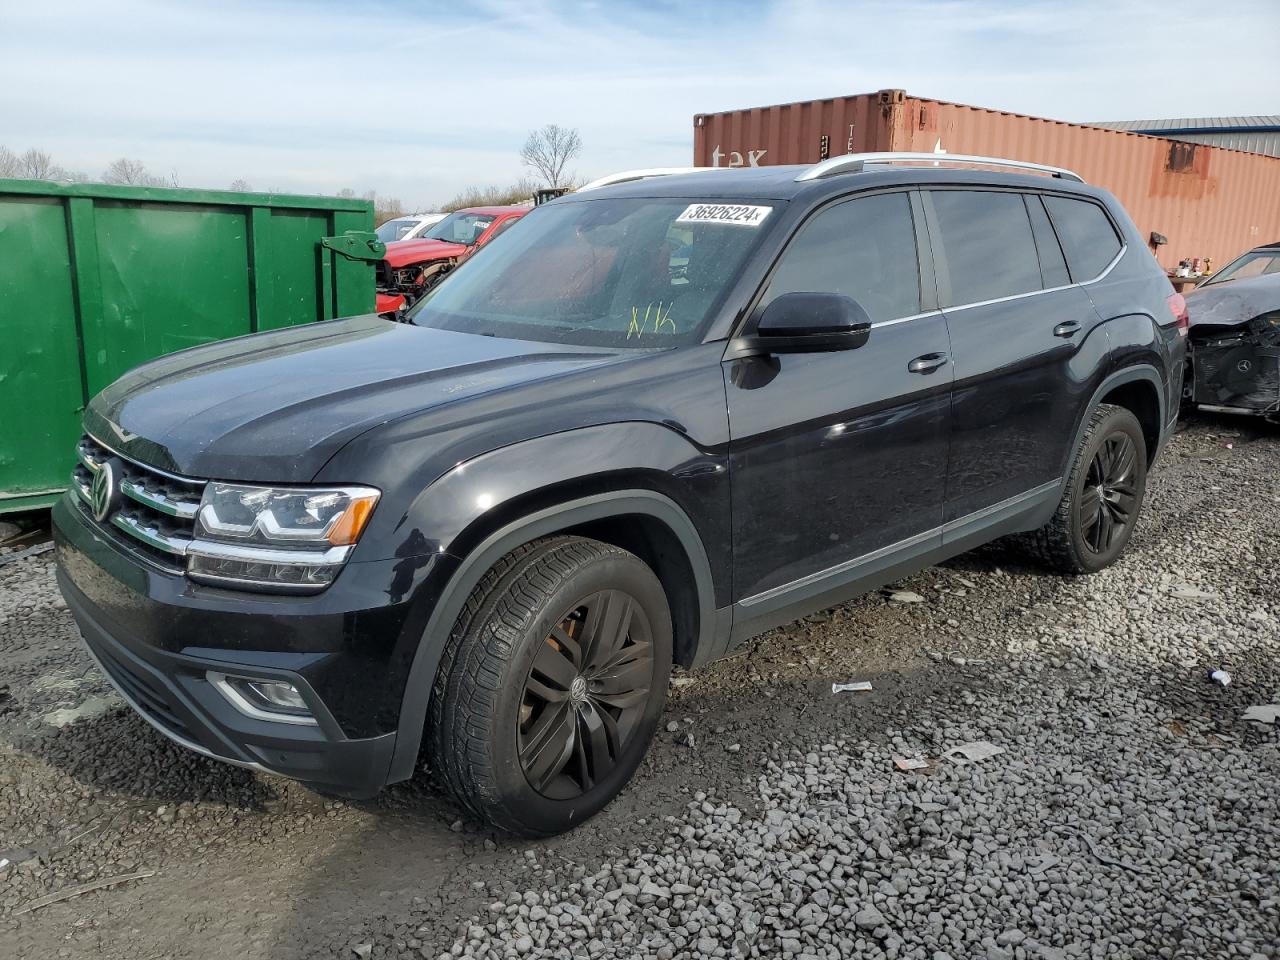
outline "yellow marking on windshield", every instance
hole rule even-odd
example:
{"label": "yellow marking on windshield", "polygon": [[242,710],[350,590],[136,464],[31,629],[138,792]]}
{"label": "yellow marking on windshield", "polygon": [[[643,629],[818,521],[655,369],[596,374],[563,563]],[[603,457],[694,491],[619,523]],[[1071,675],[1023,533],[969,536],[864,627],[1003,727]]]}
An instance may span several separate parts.
{"label": "yellow marking on windshield", "polygon": [[[668,304],[663,301],[659,301],[655,310],[654,305],[651,301],[646,307],[642,318],[638,306],[632,306],[631,311],[631,318],[627,330],[626,339],[641,338],[651,316],[653,317],[653,333],[661,333],[665,327],[669,327],[672,333],[678,333],[678,328],[675,321],[670,316],[674,303]],[[662,312],[665,305],[666,313]]]}

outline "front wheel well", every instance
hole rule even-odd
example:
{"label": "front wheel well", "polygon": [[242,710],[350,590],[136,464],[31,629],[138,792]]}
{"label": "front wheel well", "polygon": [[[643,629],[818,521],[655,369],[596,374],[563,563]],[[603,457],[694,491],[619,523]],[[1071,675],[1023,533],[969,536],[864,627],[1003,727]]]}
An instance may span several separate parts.
{"label": "front wheel well", "polygon": [[565,528],[561,533],[585,537],[613,545],[634,554],[649,566],[658,577],[667,596],[672,618],[674,662],[686,667],[691,665],[697,650],[700,627],[700,611],[693,567],[678,537],[662,520],[648,514],[624,514],[591,521]]}
{"label": "front wheel well", "polygon": [[1158,449],[1162,430],[1159,394],[1154,384],[1144,378],[1124,383],[1114,388],[1101,398],[1100,403],[1122,407],[1133,413],[1141,425],[1147,454],[1148,462],[1153,460]]}

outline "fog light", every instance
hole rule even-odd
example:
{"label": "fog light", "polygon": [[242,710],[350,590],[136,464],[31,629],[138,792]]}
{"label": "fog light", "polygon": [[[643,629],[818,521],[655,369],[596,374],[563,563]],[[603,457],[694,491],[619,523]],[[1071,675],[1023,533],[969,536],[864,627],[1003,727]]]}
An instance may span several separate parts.
{"label": "fog light", "polygon": [[206,674],[209,682],[240,712],[255,719],[289,723],[313,725],[317,723],[308,706],[305,699],[295,685],[286,681],[243,678],[210,671]]}

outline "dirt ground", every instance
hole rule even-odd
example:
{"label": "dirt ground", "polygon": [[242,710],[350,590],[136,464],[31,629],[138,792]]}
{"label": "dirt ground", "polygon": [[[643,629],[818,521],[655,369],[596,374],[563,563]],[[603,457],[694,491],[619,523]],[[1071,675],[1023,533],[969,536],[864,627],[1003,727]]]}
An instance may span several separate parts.
{"label": "dirt ground", "polygon": [[[1222,578],[1234,578],[1233,596],[1255,597],[1273,619],[1222,623],[1223,643],[1201,642],[1211,617],[1172,631],[1189,639],[1152,669],[1149,688],[1179,725],[1232,729],[1241,708],[1280,692],[1275,650],[1276,504],[1280,497],[1280,428],[1223,418],[1196,418],[1179,434],[1150,483],[1145,518],[1108,594],[1096,594],[1089,581],[1054,578],[997,544],[898,584],[921,598],[902,602],[877,593],[772,632],[730,659],[674,681],[664,725],[635,782],[605,813],[566,836],[532,844],[475,827],[432,783],[428,772],[365,803],[334,802],[293,783],[208,761],[168,743],[118,702],[81,651],[71,618],[55,592],[50,553],[0,565],[0,862],[0,955],[22,958],[269,958],[417,955],[434,958],[448,952],[470,917],[512,892],[579,879],[606,863],[656,849],[699,791],[713,791],[720,802],[754,809],[763,762],[783,751],[834,742],[885,742],[914,719],[965,710],[974,691],[1027,682],[1039,672],[1108,684],[1109,659],[1090,637],[1076,637],[1081,611],[1102,603],[1123,627],[1126,606],[1185,582],[1212,594]],[[873,693],[832,695],[831,683],[856,679],[873,681]],[[1225,690],[1204,678],[1208,668],[1231,669],[1237,681]],[[1252,731],[1247,742],[1274,751],[1276,732]],[[97,881],[104,887],[41,905]],[[1226,560],[1203,545],[1230,542]],[[1016,660],[1022,673],[1002,672]]]}

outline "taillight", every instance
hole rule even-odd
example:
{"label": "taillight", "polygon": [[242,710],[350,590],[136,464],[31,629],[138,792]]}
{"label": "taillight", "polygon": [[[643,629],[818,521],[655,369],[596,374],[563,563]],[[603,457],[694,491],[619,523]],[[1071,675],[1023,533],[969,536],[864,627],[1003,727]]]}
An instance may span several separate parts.
{"label": "taillight", "polygon": [[1189,329],[1189,317],[1185,299],[1182,294],[1176,292],[1167,297],[1166,302],[1173,316],[1179,336],[1187,336]]}

